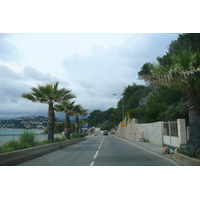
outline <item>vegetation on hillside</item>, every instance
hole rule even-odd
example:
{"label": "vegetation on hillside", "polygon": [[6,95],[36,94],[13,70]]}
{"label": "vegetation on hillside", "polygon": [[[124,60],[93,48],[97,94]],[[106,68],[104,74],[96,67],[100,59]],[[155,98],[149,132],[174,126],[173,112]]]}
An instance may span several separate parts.
{"label": "vegetation on hillside", "polygon": [[138,119],[140,123],[160,121],[176,120],[178,118],[182,118],[186,119],[186,123],[190,126],[190,142],[197,150],[200,146],[200,78],[200,34],[187,33],[185,34],[180,34],[176,41],[172,41],[169,45],[167,53],[161,57],[157,57],[157,63],[144,63],[141,69],[138,73],[138,79],[145,81],[146,85],[138,85],[134,83],[125,87],[116,109],[111,108],[105,111],[96,110],[90,113],[89,120],[89,124],[93,126],[100,126],[106,129],[113,128],[122,120],[122,98],[123,98],[125,117]]}

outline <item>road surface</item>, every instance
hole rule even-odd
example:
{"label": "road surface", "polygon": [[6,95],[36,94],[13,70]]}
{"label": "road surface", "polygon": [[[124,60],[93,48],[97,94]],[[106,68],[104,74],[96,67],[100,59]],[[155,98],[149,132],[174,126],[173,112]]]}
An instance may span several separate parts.
{"label": "road surface", "polygon": [[88,136],[86,140],[80,142],[72,145],[50,153],[44,155],[25,162],[17,165],[20,166],[171,166],[176,165],[174,161],[169,161],[169,160],[143,150],[129,143],[123,141],[112,135],[104,136],[101,132],[96,136]]}

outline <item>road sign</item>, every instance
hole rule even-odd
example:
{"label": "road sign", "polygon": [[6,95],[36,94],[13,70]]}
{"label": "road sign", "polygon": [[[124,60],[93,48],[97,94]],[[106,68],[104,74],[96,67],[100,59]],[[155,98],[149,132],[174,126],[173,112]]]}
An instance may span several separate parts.
{"label": "road sign", "polygon": [[82,130],[88,130],[88,125],[83,125],[82,128]]}
{"label": "road sign", "polygon": [[121,126],[122,127],[126,127],[126,126],[123,122]]}

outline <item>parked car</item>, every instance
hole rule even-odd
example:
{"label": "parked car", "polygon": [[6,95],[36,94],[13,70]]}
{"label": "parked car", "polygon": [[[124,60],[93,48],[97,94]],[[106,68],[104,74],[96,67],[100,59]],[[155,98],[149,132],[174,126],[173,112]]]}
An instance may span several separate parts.
{"label": "parked car", "polygon": [[106,129],[103,133],[103,135],[108,135],[108,131]]}

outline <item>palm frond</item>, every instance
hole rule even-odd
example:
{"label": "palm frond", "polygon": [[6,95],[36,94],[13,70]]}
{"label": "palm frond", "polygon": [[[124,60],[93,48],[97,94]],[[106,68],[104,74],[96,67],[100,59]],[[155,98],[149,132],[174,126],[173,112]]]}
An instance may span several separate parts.
{"label": "palm frond", "polygon": [[200,59],[200,55],[196,53],[196,54],[192,53],[191,49],[190,49],[182,51],[179,55],[173,55],[172,58],[174,64],[170,66],[163,66],[154,63],[153,65],[149,66],[149,68],[152,74],[144,78],[155,85],[162,85],[169,86],[167,87],[173,86],[179,89],[183,89],[188,82],[193,82],[200,74],[200,68],[195,66],[197,66],[197,64],[196,59],[198,55]]}
{"label": "palm frond", "polygon": [[33,87],[32,86],[31,91],[27,97],[26,98],[23,94],[22,98],[23,97],[35,102],[48,103],[59,103],[63,101],[68,101],[71,99],[76,97],[75,95],[71,93],[71,90],[65,88],[59,89],[58,88],[59,82],[55,82],[55,83],[43,85],[38,85],[38,87]]}

